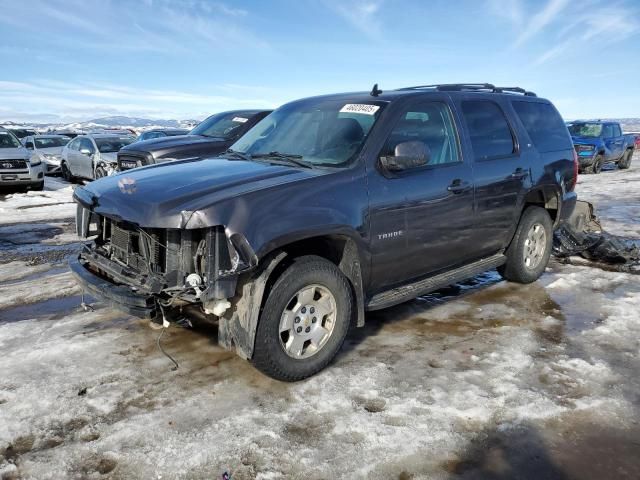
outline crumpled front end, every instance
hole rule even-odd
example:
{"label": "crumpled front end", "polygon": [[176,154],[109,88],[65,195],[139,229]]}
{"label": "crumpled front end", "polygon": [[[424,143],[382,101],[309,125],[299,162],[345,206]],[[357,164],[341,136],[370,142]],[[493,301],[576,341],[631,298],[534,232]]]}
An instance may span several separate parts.
{"label": "crumpled front end", "polygon": [[82,238],[96,237],[93,241],[87,243],[77,258],[71,262],[71,268],[82,287],[92,295],[113,306],[140,317],[152,317],[159,314],[161,309],[186,303],[201,304],[205,312],[221,315],[228,304],[227,299],[234,296],[238,275],[256,265],[250,255],[238,250],[222,226],[189,230],[177,229],[144,228],[120,219],[114,219],[97,214],[79,203],[76,218],[77,234]]}

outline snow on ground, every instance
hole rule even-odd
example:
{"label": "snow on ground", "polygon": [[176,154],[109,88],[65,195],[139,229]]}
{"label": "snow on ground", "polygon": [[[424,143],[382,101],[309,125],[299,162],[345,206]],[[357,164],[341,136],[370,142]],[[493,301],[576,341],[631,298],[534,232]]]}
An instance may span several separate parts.
{"label": "snow on ground", "polygon": [[20,193],[6,195],[4,200],[0,204],[0,225],[5,225],[30,221],[37,221],[67,218],[75,216],[76,207],[71,198],[73,189],[68,183],[51,177],[47,177],[45,191],[30,191],[26,194]]}
{"label": "snow on ground", "polygon": [[[540,281],[526,286],[505,283],[493,272],[394,308],[367,315],[367,327],[352,332],[335,362],[318,376],[295,384],[279,383],[256,372],[249,363],[215,345],[215,327],[199,322],[194,329],[169,328],[162,345],[181,363],[177,371],[155,346],[158,333],[143,322],[97,304],[94,312],[83,312],[57,247],[77,248],[70,221],[73,211],[50,224],[46,215],[19,220],[23,226],[0,227],[0,465],[0,478],[212,479],[231,471],[233,479],[318,478],[640,478],[639,446],[640,430],[640,320],[640,276],[553,263]],[[594,202],[606,228],[614,221],[618,232],[638,232],[637,216],[625,209],[638,204],[638,195],[624,178],[637,178],[639,165],[628,171],[580,177],[579,194]],[[0,208],[23,204],[18,195],[0,202]],[[3,234],[11,237],[11,255],[2,246]],[[623,189],[616,204],[617,188]],[[42,222],[47,228],[33,230]]]}

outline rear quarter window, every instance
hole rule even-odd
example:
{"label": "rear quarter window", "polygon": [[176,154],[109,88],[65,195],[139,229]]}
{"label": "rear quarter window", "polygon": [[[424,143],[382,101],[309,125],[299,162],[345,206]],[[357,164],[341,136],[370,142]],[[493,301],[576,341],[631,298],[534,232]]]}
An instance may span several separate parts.
{"label": "rear quarter window", "polygon": [[572,143],[565,124],[557,111],[551,104],[534,102],[520,101],[514,101],[512,104],[516,113],[520,119],[537,150],[542,153],[561,150],[572,149]]}
{"label": "rear quarter window", "polygon": [[510,126],[500,107],[492,101],[480,100],[462,101],[462,108],[463,116],[467,125],[473,150],[477,160],[483,160],[510,156],[515,153],[516,149]]}

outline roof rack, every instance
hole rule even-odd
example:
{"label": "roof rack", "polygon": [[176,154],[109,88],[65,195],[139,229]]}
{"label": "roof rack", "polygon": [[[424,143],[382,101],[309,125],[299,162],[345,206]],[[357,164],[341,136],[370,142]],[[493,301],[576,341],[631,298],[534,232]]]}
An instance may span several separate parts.
{"label": "roof rack", "polygon": [[486,83],[464,83],[460,84],[440,84],[416,86],[402,88],[397,90],[418,90],[431,88],[440,91],[478,91],[496,93],[519,93],[528,96],[536,97],[536,93],[517,87],[497,87],[492,84]]}

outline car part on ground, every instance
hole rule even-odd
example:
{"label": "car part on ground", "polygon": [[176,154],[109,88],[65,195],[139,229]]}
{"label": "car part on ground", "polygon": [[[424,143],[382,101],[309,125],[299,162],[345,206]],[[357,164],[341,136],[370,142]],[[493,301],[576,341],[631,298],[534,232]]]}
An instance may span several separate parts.
{"label": "car part on ground", "polygon": [[182,160],[139,168],[75,189],[74,198],[78,204],[77,231],[81,237],[95,236],[71,266],[81,286],[111,304],[136,315],[150,316],[188,304],[218,317],[218,343],[255,363],[263,372],[283,380],[299,380],[317,372],[335,356],[350,325],[364,326],[365,311],[390,307],[499,266],[506,279],[530,283],[540,276],[548,263],[553,229],[571,215],[576,201],[577,157],[563,120],[551,103],[521,89],[466,84],[422,87],[314,97],[289,103],[264,118],[220,157]]}
{"label": "car part on ground", "polygon": [[604,231],[594,212],[594,208],[592,204],[582,201],[578,201],[573,214],[554,234],[553,254],[557,257],[566,259],[572,256],[578,255],[592,262],[614,266],[617,270],[635,273],[640,273],[640,239],[635,239],[613,235]]}

